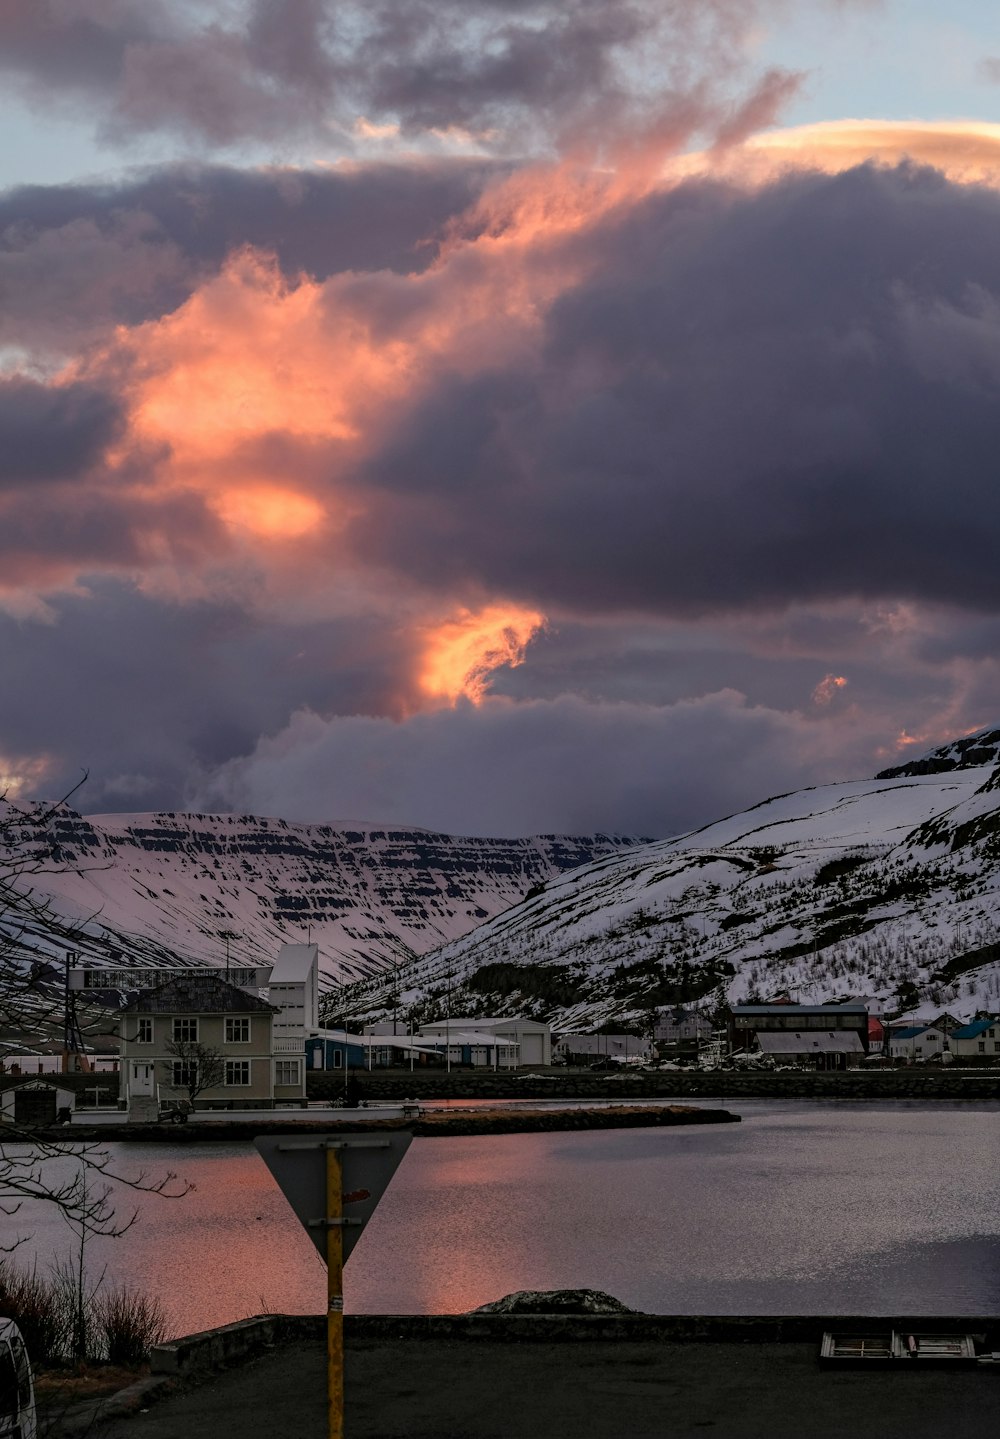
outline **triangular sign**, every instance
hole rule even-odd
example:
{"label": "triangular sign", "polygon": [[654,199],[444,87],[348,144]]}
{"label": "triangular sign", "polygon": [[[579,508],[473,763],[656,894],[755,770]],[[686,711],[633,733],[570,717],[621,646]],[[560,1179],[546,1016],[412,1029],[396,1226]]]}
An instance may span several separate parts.
{"label": "triangular sign", "polygon": [[328,1145],[336,1148],[341,1163],[343,1219],[343,1260],[347,1259],[382,1196],[413,1138],[409,1131],[394,1131],[384,1134],[340,1134],[314,1135],[299,1140],[290,1135],[257,1138],[253,1143],[325,1261],[326,1257],[326,1157]]}

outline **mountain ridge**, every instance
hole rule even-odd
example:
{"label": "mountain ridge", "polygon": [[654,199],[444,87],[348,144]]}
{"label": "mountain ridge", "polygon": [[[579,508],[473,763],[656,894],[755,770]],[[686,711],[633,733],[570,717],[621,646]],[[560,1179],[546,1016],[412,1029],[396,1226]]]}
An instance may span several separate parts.
{"label": "mountain ridge", "polygon": [[[301,825],[272,817],[161,813],[85,816],[60,805],[38,826],[29,817],[15,826],[15,843],[36,867],[30,884],[52,904],[62,945],[76,926],[83,962],[110,963],[116,954],[153,963],[225,963],[227,934],[232,954],[253,963],[272,962],[282,942],[312,937],[320,944],[325,984],[338,983],[404,962],[495,914],[559,872],[637,842],[626,837],[542,835],[510,840],[443,835],[433,830],[387,826]],[[51,947],[39,931],[26,943],[41,954]]]}
{"label": "mountain ridge", "polygon": [[[442,992],[466,1013],[525,1010],[567,1026],[590,1027],[612,1020],[641,1023],[652,1006],[711,996],[712,1004],[791,993],[805,1002],[865,997],[877,1008],[932,1013],[947,1004],[957,1015],[1000,1006],[1000,768],[968,766],[815,787],[780,795],[681,836],[603,859],[549,882],[545,891],[409,965],[402,1002],[429,1016],[440,1009]],[[344,995],[345,1011],[359,1016],[386,1010],[387,986],[377,979]]]}

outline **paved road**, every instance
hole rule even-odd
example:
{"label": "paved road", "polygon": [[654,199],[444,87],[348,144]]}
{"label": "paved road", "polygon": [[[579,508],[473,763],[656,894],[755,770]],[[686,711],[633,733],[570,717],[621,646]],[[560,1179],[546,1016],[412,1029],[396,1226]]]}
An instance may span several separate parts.
{"label": "paved road", "polygon": [[[996,1439],[1000,1375],[993,1370],[833,1372],[819,1368],[814,1345],[630,1342],[507,1343],[460,1340],[351,1341],[347,1357],[346,1439],[674,1439],[714,1434],[740,1439],[922,1439],[951,1434],[967,1439]],[[321,1344],[282,1345],[247,1365],[157,1403],[147,1412],[100,1429],[104,1439],[325,1439],[324,1353]]]}

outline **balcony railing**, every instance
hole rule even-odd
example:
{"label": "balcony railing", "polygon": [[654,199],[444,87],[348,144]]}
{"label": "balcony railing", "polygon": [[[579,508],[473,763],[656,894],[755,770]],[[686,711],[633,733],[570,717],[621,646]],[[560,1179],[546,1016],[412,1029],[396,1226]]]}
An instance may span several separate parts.
{"label": "balcony railing", "polygon": [[293,1054],[301,1056],[305,1054],[305,1036],[275,1036],[273,1040],[272,1049],[273,1054]]}

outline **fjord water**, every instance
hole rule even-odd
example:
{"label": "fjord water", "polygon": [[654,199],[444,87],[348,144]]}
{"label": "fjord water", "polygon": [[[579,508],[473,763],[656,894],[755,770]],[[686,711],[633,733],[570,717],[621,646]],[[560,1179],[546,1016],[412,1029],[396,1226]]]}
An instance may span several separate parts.
{"label": "fjord water", "polygon": [[[738,1101],[739,1125],[415,1140],[345,1271],[348,1312],[412,1313],[460,1312],[520,1288],[596,1287],[648,1312],[739,1314],[818,1313],[984,1314],[1000,1312],[1000,1104],[951,1105]],[[266,1311],[319,1313],[325,1309],[325,1272],[317,1254],[250,1144],[112,1145],[116,1163],[128,1171],[172,1169],[196,1187],[182,1199],[141,1198],[138,1223],[120,1240],[88,1240],[88,1266],[160,1295],[173,1333],[185,1333]],[[39,1205],[17,1218],[42,1266],[73,1243],[65,1224]]]}

